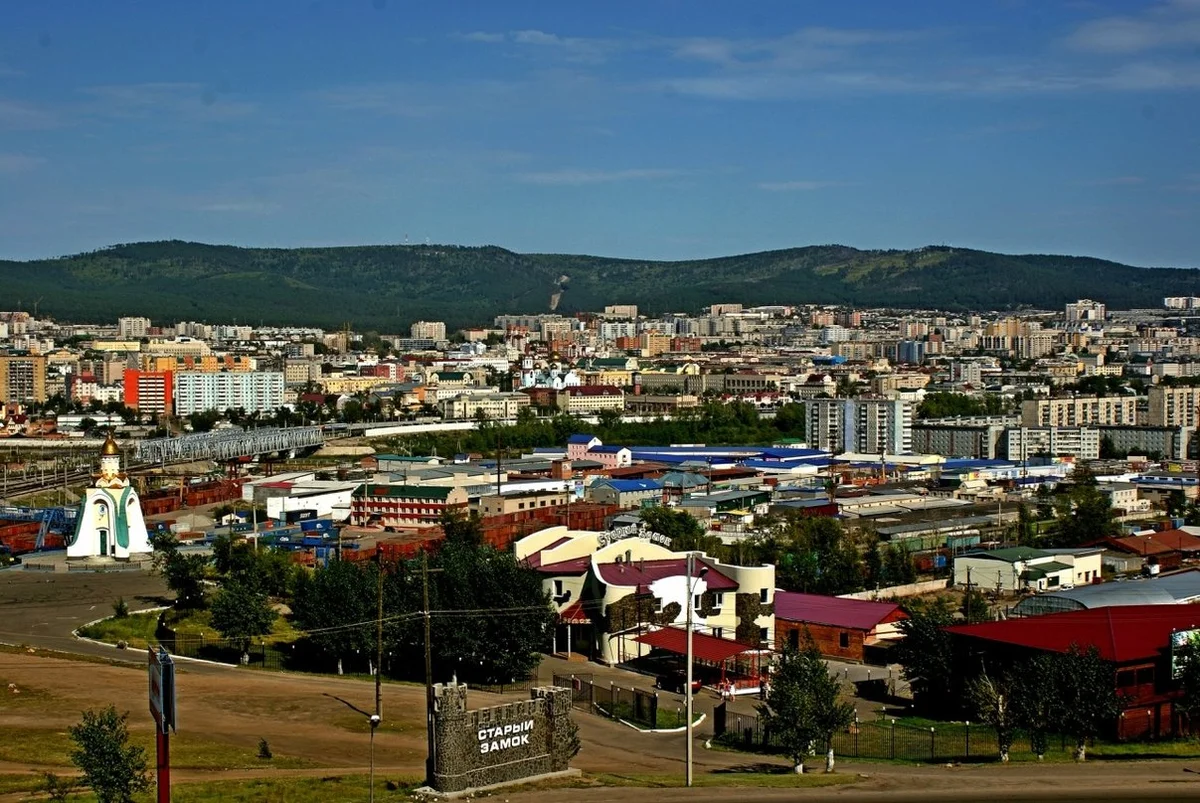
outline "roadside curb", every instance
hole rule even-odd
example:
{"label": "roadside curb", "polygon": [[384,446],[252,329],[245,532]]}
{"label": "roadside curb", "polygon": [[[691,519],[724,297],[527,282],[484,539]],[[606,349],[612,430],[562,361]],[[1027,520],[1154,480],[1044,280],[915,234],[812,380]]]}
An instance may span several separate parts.
{"label": "roadside curb", "polygon": [[[80,635],[79,630],[113,618],[115,616],[105,616],[80,626],[71,632],[72,637],[80,641],[105,647],[122,652],[130,652],[130,648],[123,649],[114,644],[86,637]],[[189,662],[232,669],[236,669],[239,665],[171,654],[172,660]],[[132,614],[152,613],[169,610],[172,606],[159,606],[128,612]]]}
{"label": "roadside curb", "polygon": [[[687,725],[675,728],[667,729],[650,729],[642,728],[634,724],[618,717],[617,721],[635,730],[645,733],[666,734],[681,733],[687,731]],[[693,722],[693,729],[703,723],[706,719],[707,715],[703,713]]]}

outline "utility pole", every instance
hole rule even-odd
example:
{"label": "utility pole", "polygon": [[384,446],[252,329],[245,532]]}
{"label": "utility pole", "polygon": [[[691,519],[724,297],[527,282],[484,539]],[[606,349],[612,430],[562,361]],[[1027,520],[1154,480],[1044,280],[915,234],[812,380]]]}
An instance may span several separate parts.
{"label": "utility pole", "polygon": [[426,782],[432,785],[434,780],[435,758],[434,705],[431,639],[431,615],[429,597],[429,574],[443,571],[439,569],[430,569],[428,565],[428,552],[422,552],[423,603],[426,695],[427,713],[427,743]]}
{"label": "utility pole", "polygon": [[382,663],[383,623],[383,573],[382,554],[379,550],[377,544],[376,551],[377,581],[377,606],[376,639],[375,686],[375,715],[381,719],[382,713],[381,683]]}
{"label": "utility pole", "polygon": [[968,566],[966,574],[966,595],[964,601],[964,614],[967,624],[971,624],[971,568]]}
{"label": "utility pole", "polygon": [[[685,698],[686,730],[685,753],[685,785],[690,788],[693,784],[693,636],[693,610],[695,584],[692,577],[695,572],[695,552],[689,552],[686,561],[686,579],[687,597],[685,601],[686,611],[686,673],[684,694]],[[708,567],[703,565],[698,576],[702,577],[708,572]]]}

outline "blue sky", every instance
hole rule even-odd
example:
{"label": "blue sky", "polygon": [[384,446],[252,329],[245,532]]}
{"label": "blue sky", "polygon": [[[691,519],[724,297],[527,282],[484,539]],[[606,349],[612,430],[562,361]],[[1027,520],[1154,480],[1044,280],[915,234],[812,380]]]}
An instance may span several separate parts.
{"label": "blue sky", "polygon": [[264,246],[415,242],[490,243],[518,250],[684,259],[833,241],[863,247],[910,247],[940,243],[1005,251],[1090,254],[1145,265],[1200,266],[1200,0],[1077,2],[990,0],[731,3],[712,0],[426,3],[371,0],[188,2],[40,2],[6,3],[0,23],[0,257],[29,258],[70,253],[120,242],[170,238]]}

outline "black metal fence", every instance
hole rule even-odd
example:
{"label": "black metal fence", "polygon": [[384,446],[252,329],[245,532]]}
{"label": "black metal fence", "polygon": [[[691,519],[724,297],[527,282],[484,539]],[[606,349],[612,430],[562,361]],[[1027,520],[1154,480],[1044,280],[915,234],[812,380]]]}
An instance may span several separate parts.
{"label": "black metal fence", "polygon": [[471,689],[500,695],[518,692],[526,692],[540,684],[536,676],[532,676],[527,678],[488,684],[468,681],[467,686]]}
{"label": "black metal fence", "polygon": [[[884,719],[858,722],[834,735],[833,748],[836,755],[848,758],[893,759],[934,762],[977,760],[997,758],[999,750],[995,730],[988,726],[966,723],[949,723],[926,728]],[[714,718],[714,735],[721,743],[752,751],[775,752],[781,747],[757,715],[729,712],[719,705]],[[1046,755],[1067,754],[1074,748],[1063,735],[1055,735],[1049,739]],[[1028,734],[1017,733],[1010,750],[1011,754],[1031,752]],[[823,753],[826,745],[814,745]]]}
{"label": "black metal fence", "polygon": [[214,661],[229,664],[244,664],[252,668],[273,670],[305,668],[306,660],[289,644],[285,650],[266,642],[250,643],[244,652],[242,645],[233,644],[223,638],[211,638],[200,635],[169,635],[163,632],[159,641],[167,651],[176,656]]}
{"label": "black metal fence", "polygon": [[652,729],[681,727],[683,723],[680,715],[673,708],[660,708],[658,694],[638,689],[622,687],[612,683],[608,684],[596,683],[590,674],[562,675],[554,674],[553,679],[554,685],[572,690],[573,707],[582,711],[624,721],[641,728]]}

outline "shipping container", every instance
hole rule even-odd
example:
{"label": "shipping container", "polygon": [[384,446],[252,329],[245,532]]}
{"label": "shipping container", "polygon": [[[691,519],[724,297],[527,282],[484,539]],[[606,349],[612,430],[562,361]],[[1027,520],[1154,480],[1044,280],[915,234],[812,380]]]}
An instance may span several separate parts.
{"label": "shipping container", "polygon": [[288,523],[294,523],[318,518],[316,509],[304,509],[299,510],[285,511],[283,520]]}
{"label": "shipping container", "polygon": [[332,530],[332,519],[312,519],[302,521],[299,523],[302,530],[307,531],[327,531]]}

